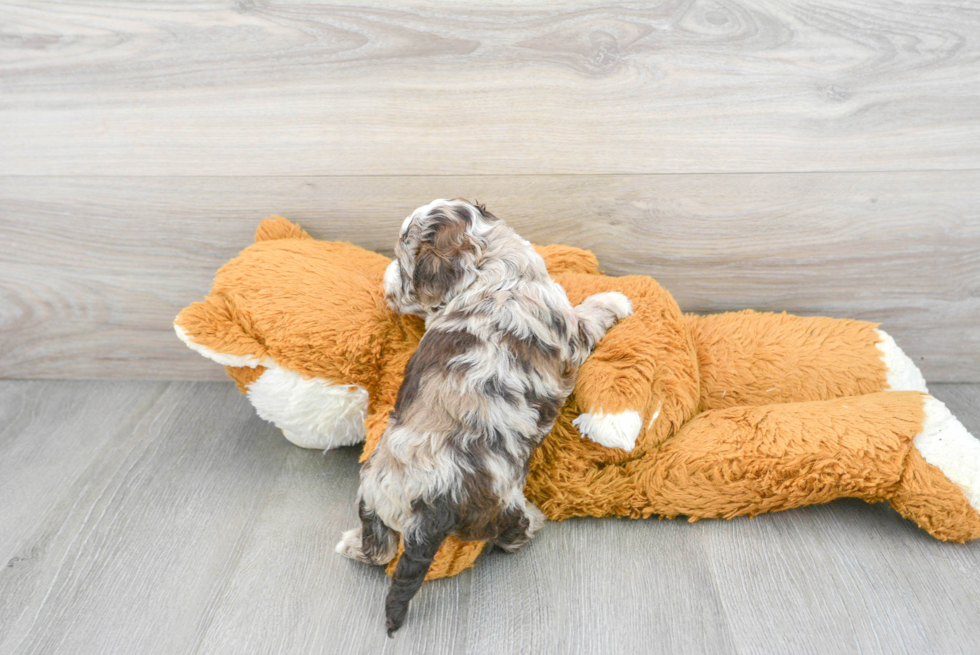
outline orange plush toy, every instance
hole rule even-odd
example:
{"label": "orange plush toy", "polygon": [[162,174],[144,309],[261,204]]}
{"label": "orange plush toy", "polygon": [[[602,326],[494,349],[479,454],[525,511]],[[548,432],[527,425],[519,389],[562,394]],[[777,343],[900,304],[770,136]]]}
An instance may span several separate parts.
{"label": "orange plush toy", "polygon": [[[869,502],[885,501],[938,539],[964,541],[980,537],[980,444],[939,401],[928,395],[922,376],[891,338],[871,323],[747,311],[705,316],[683,315],[671,295],[648,276],[605,277],[591,252],[563,246],[537,248],[574,305],[596,292],[619,291],[631,298],[635,313],[608,332],[581,370],[578,381],[553,430],[532,457],[525,494],[552,520],[581,516],[732,518],[856,496]],[[224,366],[262,417],[275,423],[294,444],[319,450],[365,442],[363,461],[382,435],[408,361],[425,329],[421,319],[393,314],[384,305],[382,282],[388,258],[349,244],[313,240],[299,227],[279,217],[261,222],[254,243],[218,271],[209,297],[184,309],[174,323],[178,335],[188,346]],[[446,540],[429,572],[429,578],[453,575],[472,564],[485,544]]]}

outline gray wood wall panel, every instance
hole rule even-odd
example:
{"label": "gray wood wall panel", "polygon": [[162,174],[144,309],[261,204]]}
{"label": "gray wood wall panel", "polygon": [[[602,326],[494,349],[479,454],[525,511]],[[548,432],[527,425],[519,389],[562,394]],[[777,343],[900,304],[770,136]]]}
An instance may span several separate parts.
{"label": "gray wood wall panel", "polygon": [[411,209],[436,197],[460,195],[481,199],[528,238],[540,243],[561,242],[593,249],[609,274],[651,274],[672,292],[686,311],[709,312],[745,308],[880,320],[933,381],[980,381],[980,172],[946,172],[635,176],[291,177],[280,178],[0,177],[0,377],[196,379],[221,379],[221,368],[186,349],[172,333],[171,321],[181,307],[204,296],[216,269],[250,242],[259,219],[274,212],[300,222],[319,238],[349,241],[389,253],[400,222]]}
{"label": "gray wood wall panel", "polygon": [[0,51],[2,174],[202,175],[636,173],[976,169],[980,124],[980,13],[972,0],[895,3],[890,0],[789,2],[755,0],[632,2],[610,7],[594,2],[482,3],[458,8],[431,1],[422,4],[283,2],[19,2],[0,3],[5,37]]}
{"label": "gray wood wall panel", "polygon": [[980,12],[970,0],[776,2],[767,0],[629,2],[610,7],[588,0],[450,5],[436,2],[147,2],[92,0],[69,2],[0,1],[0,377],[218,379],[221,370],[179,346],[168,324],[178,309],[203,294],[216,267],[250,241],[255,221],[272,212],[302,221],[319,237],[344,239],[388,251],[398,220],[413,207],[439,196],[477,196],[539,243],[561,241],[595,249],[608,272],[654,274],[692,312],[752,307],[881,320],[933,380],[980,381],[980,177]]}
{"label": "gray wood wall panel", "polygon": [[[6,654],[201,653],[411,653],[433,655],[453,653],[824,653],[973,655],[980,640],[980,544],[939,543],[886,505],[847,501],[728,521],[576,519],[548,525],[518,554],[489,553],[458,577],[425,584],[411,605],[406,626],[389,641],[383,627],[383,601],[388,580],[380,569],[346,560],[332,551],[342,531],[356,525],[357,446],[324,453],[296,448],[259,417],[230,383],[0,381],[0,651]],[[934,385],[933,391],[974,434],[980,433],[980,385]]]}

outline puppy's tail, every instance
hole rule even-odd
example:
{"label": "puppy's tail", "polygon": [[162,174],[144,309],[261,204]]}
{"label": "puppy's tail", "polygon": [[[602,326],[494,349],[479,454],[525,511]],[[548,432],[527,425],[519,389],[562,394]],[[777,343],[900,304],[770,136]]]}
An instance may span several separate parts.
{"label": "puppy's tail", "polygon": [[413,504],[414,513],[412,529],[406,531],[403,537],[404,550],[397,563],[388,592],[385,605],[387,633],[389,637],[403,625],[410,601],[418,591],[442,542],[450,533],[455,525],[455,514],[448,504],[438,503],[434,505],[418,501]]}

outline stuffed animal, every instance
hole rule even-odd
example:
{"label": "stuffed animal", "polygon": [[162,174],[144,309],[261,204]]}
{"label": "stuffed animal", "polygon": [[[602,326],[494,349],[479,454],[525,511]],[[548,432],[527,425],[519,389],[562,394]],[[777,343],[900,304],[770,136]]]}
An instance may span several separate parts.
{"label": "stuffed animal", "polygon": [[[963,542],[980,536],[980,444],[927,388],[919,371],[888,335],[867,322],[748,311],[701,316],[683,314],[670,294],[647,276],[608,277],[601,274],[595,257],[589,251],[556,245],[536,248],[574,305],[593,292],[620,291],[631,299],[635,313],[608,332],[584,366],[554,428],[531,459],[525,494],[553,521],[578,516],[733,518],[853,497],[871,502],[886,501],[937,539]],[[314,240],[297,225],[274,216],[259,225],[255,242],[218,271],[210,295],[182,310],[175,322],[176,333],[192,349],[224,366],[261,416],[277,425],[289,441],[306,448],[329,449],[364,442],[363,462],[383,432],[406,366],[425,328],[417,317],[396,315],[384,306],[382,281],[388,258],[350,244]],[[472,564],[486,544],[445,541],[427,577],[452,576]]]}

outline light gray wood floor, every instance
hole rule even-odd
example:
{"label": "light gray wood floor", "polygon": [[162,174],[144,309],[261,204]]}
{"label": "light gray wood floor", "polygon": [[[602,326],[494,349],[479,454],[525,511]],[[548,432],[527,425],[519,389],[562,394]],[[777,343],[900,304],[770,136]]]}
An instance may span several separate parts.
{"label": "light gray wood floor", "polygon": [[[346,561],[332,551],[341,530],[354,525],[358,448],[322,453],[295,448],[258,417],[229,382],[3,381],[0,392],[0,653],[451,653],[570,652],[593,653],[975,653],[980,639],[980,543],[963,546],[937,542],[885,506],[851,501],[726,522],[575,520],[551,524],[519,555],[490,554],[457,578],[426,584],[412,605],[407,626],[391,641],[384,636],[382,610],[386,578],[379,569]],[[980,385],[934,385],[933,390],[975,434],[980,433]]]}

